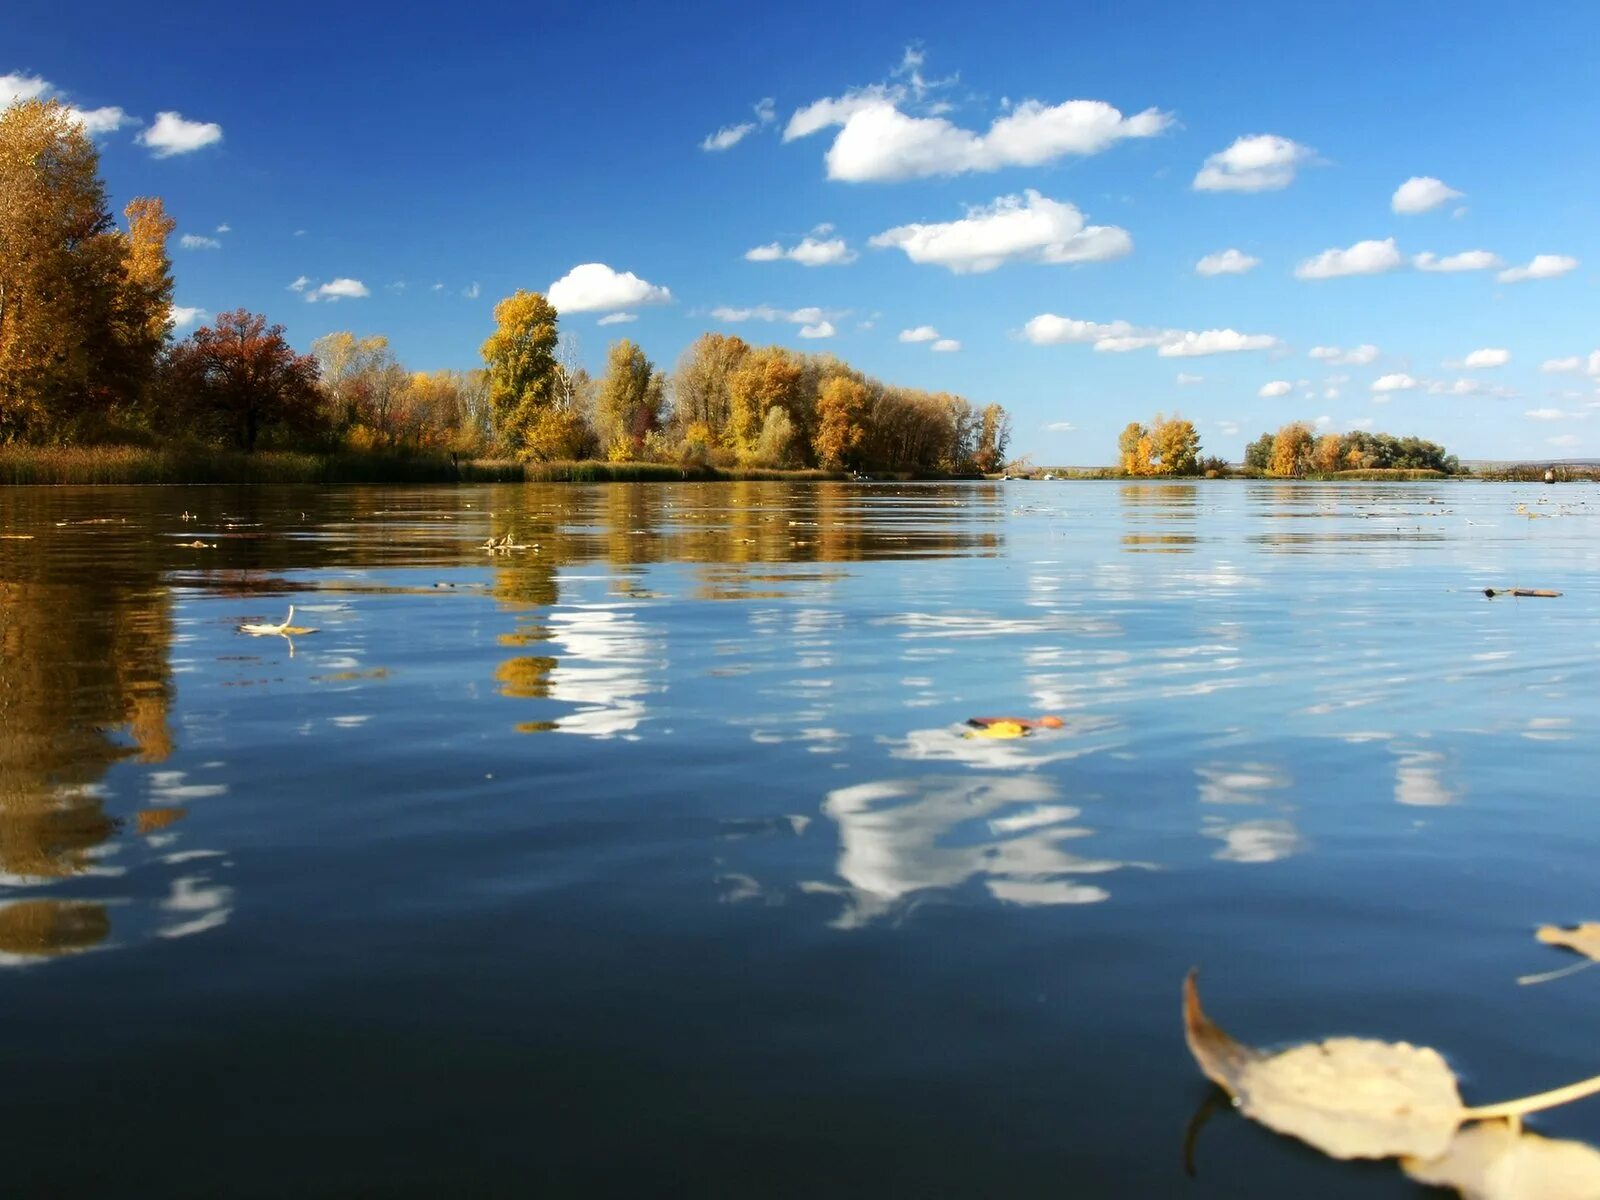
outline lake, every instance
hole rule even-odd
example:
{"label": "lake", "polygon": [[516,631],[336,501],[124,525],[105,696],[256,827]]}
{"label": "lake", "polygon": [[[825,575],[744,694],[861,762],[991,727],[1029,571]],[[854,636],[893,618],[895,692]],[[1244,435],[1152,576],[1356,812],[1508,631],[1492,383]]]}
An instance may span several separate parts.
{"label": "lake", "polygon": [[[1333,1162],[1209,1102],[1180,1028],[1181,979],[1199,964],[1211,1014],[1239,1038],[1268,1046],[1348,1032],[1438,1047],[1480,1105],[1600,1073],[1600,970],[1524,988],[1516,978],[1577,961],[1533,939],[1536,925],[1599,919],[1600,489],[1572,484],[1010,483],[730,484],[291,489],[0,489],[0,996],[6,1195],[43,1196],[1420,1196],[1391,1166]],[[968,717],[1050,715],[1062,725],[1010,740],[965,736]],[[1600,1100],[1541,1117],[1543,1131],[1600,1142]],[[1554,588],[1559,599],[1485,598],[1485,587]],[[282,624],[292,603],[299,636],[244,634],[240,623]]]}

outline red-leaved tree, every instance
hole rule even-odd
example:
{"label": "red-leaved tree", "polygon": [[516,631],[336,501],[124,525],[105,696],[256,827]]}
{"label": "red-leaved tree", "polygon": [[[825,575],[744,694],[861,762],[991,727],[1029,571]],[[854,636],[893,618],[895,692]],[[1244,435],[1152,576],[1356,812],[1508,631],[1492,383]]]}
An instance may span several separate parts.
{"label": "red-leaved tree", "polygon": [[173,347],[168,360],[169,381],[178,402],[192,413],[198,423],[248,452],[254,450],[259,435],[266,426],[277,425],[297,433],[312,434],[320,427],[319,366],[313,356],[297,354],[285,339],[283,325],[268,326],[265,317],[242,309],[218,315],[213,326],[199,328],[188,338]]}

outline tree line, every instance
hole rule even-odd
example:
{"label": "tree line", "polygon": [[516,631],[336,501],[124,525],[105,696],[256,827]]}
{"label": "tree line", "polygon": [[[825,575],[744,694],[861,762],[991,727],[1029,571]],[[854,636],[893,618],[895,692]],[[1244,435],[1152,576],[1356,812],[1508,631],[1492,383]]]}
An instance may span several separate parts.
{"label": "tree line", "polygon": [[1316,435],[1313,426],[1305,422],[1290,422],[1274,433],[1266,432],[1245,447],[1244,467],[1274,477],[1290,478],[1352,470],[1431,470],[1449,474],[1461,473],[1460,461],[1438,444],[1412,436],[1400,437],[1380,432],[1355,431]]}
{"label": "tree line", "polygon": [[407,371],[383,337],[331,332],[300,354],[265,316],[240,309],[222,314],[181,340],[173,340],[173,282],[167,242],[176,225],[159,199],[134,199],[120,228],[110,213],[95,148],[71,110],[57,102],[29,100],[0,111],[0,443],[159,443],[181,427],[187,436],[249,452],[259,448],[378,450],[549,460],[592,458],[705,465],[945,472],[994,472],[1004,463],[1011,425],[1001,405],[976,406],[959,395],[885,385],[833,357],[751,345],[739,337],[707,332],[688,348],[670,371],[656,366],[632,340],[612,343],[601,378],[590,377],[546,296],[520,290],[494,307],[494,329],[481,347],[482,368],[425,373]]}

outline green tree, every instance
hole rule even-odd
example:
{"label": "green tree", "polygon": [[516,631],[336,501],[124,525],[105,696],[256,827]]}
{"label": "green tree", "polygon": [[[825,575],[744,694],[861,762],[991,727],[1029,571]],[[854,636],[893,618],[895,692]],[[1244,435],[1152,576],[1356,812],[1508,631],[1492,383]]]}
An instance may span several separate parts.
{"label": "green tree", "polygon": [[1274,444],[1274,435],[1269,432],[1263,434],[1256,440],[1246,445],[1244,457],[1244,464],[1247,468],[1262,472],[1269,471],[1272,463]]}
{"label": "green tree", "polygon": [[542,294],[520,290],[499,302],[494,308],[495,331],[483,344],[480,351],[489,371],[490,394],[497,440],[516,453],[526,449],[530,430],[541,413],[553,403],[559,386],[557,311]]}

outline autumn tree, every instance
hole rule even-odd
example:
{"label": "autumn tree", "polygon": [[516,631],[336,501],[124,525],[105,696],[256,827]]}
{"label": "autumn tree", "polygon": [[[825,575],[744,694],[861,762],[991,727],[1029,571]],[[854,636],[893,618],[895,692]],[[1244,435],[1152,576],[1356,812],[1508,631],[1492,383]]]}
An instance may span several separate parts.
{"label": "autumn tree", "polygon": [[1010,420],[1004,408],[998,404],[991,403],[983,408],[974,461],[977,470],[986,474],[994,473],[1003,466],[1011,432]]}
{"label": "autumn tree", "polygon": [[1149,431],[1141,422],[1130,422],[1119,435],[1118,444],[1121,469],[1125,474],[1139,476],[1152,474],[1153,467],[1154,443]]}
{"label": "autumn tree", "polygon": [[490,395],[497,439],[507,448],[519,452],[525,449],[530,433],[541,414],[551,408],[556,396],[559,374],[556,352],[558,338],[557,311],[542,294],[520,290],[499,302],[494,309],[495,331],[483,344],[480,351],[489,371]]}
{"label": "autumn tree", "polygon": [[192,412],[197,421],[247,452],[255,450],[261,431],[275,425],[303,435],[321,428],[319,370],[316,358],[296,354],[286,341],[282,325],[268,326],[265,317],[241,309],[218,316],[213,326],[200,328],[173,348],[169,357],[169,380],[175,396]]}
{"label": "autumn tree", "polygon": [[723,432],[725,444],[744,462],[755,455],[767,412],[774,407],[782,407],[792,413],[802,400],[805,372],[795,357],[781,347],[771,346],[747,354],[729,376],[729,418]]}
{"label": "autumn tree", "polygon": [[640,348],[629,339],[620,339],[609,347],[606,372],[599,384],[596,402],[595,427],[604,452],[613,461],[637,460],[643,455],[646,437],[659,427],[664,403],[664,381]]}
{"label": "autumn tree", "polygon": [[98,155],[77,117],[56,100],[15,103],[0,113],[0,438],[65,436],[124,402],[136,402],[149,378],[163,337],[170,286],[164,262],[167,225],[157,203],[139,202],[129,210],[136,227],[131,238],[115,228],[98,173]]}
{"label": "autumn tree", "polygon": [[866,436],[865,422],[871,395],[865,383],[848,375],[838,374],[828,378],[818,394],[816,430],[813,439],[813,449],[818,465],[830,471],[856,465],[857,452]]}
{"label": "autumn tree", "polygon": [[1155,462],[1154,474],[1184,476],[1197,474],[1201,438],[1193,424],[1175,414],[1170,419],[1158,413],[1150,432]]}
{"label": "autumn tree", "polygon": [[1268,471],[1270,475],[1277,477],[1297,477],[1304,474],[1312,451],[1313,441],[1311,426],[1303,422],[1292,422],[1281,427],[1274,437],[1272,456]]}
{"label": "autumn tree", "polygon": [[1319,472],[1330,473],[1344,469],[1345,459],[1343,440],[1338,434],[1328,433],[1317,439],[1313,446],[1309,457],[1312,468]]}
{"label": "autumn tree", "polygon": [[714,443],[723,441],[731,413],[731,378],[751,352],[751,347],[739,337],[712,332],[701,335],[680,357],[672,378],[673,413],[686,441],[689,428],[702,426],[704,440]]}

